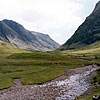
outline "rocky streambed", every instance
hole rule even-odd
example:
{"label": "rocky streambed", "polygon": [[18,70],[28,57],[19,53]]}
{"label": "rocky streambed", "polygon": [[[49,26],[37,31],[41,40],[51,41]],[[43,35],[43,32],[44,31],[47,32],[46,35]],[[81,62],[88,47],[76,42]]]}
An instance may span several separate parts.
{"label": "rocky streambed", "polygon": [[25,85],[23,86],[20,81],[21,81],[20,79],[16,80],[13,81],[16,83],[16,86],[13,86],[7,89],[1,90],[0,93],[0,100],[74,100],[82,95],[87,91],[88,91],[89,88],[91,88],[91,84],[92,78],[91,74],[97,70],[99,68],[95,65],[91,65],[81,68],[79,68],[67,70],[65,71],[67,75],[62,75],[64,76],[59,77],[56,79],[41,85]]}

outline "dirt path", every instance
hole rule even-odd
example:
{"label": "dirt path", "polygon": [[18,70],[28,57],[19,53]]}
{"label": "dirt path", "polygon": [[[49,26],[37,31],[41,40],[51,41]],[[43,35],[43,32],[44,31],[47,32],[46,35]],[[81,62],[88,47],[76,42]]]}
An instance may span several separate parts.
{"label": "dirt path", "polygon": [[58,79],[53,80],[50,82],[48,82],[42,85],[27,85],[23,86],[20,79],[15,79],[14,81],[16,85],[17,86],[13,86],[10,88],[3,90],[0,91],[0,100],[74,100],[78,97],[79,97],[85,93],[90,87],[91,89],[91,80],[92,82],[91,78],[92,78],[90,74],[91,74],[99,68],[95,65],[90,65],[83,68],[80,68],[67,70],[65,71],[67,75],[63,75],[63,76],[56,78]]}

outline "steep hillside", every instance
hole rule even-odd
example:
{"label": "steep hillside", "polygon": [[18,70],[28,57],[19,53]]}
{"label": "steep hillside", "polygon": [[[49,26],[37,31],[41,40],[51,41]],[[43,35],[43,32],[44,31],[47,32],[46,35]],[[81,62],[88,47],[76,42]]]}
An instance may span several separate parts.
{"label": "steep hillside", "polygon": [[[53,50],[59,47],[59,44],[54,41],[47,35],[40,33],[36,32],[32,32],[28,30],[27,30],[21,25],[11,20],[2,20],[4,21],[0,21],[0,40],[8,43],[12,45],[13,46],[18,47],[24,49],[31,50],[44,51],[48,51]],[[38,35],[39,33],[41,36],[41,37]],[[33,34],[34,33],[36,34]]]}
{"label": "steep hillside", "polygon": [[60,45],[57,43],[52,39],[51,39],[49,35],[45,34],[32,31],[32,34],[35,35],[35,36],[38,41],[38,42],[41,46],[41,48],[44,47],[48,49],[49,51],[49,49],[52,50],[58,48]]}
{"label": "steep hillside", "polygon": [[79,26],[79,27],[74,34],[66,43],[62,45],[60,49],[64,50],[67,49],[65,50],[70,49],[77,49],[82,48],[88,46],[97,42],[100,42],[100,0],[96,5],[95,9],[94,10],[90,15],[91,16],[88,16],[83,24]]}

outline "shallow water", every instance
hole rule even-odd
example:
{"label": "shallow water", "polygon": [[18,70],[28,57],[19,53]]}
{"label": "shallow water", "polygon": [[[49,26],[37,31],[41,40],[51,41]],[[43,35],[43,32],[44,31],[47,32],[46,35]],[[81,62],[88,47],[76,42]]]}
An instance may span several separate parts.
{"label": "shallow water", "polygon": [[83,94],[90,88],[91,84],[88,80],[89,78],[89,74],[97,69],[98,68],[94,68],[88,71],[86,71],[80,74],[76,74],[71,76],[67,79],[61,81],[57,81],[53,82],[43,85],[40,86],[43,87],[50,85],[51,86],[57,86],[58,87],[60,91],[59,92],[60,96],[55,99],[58,100],[73,100],[77,97],[81,96]]}
{"label": "shallow water", "polygon": [[[60,81],[56,81],[54,80],[48,83],[46,83],[42,85],[24,85],[20,84],[21,79],[14,80],[16,84],[16,86],[13,86],[5,90],[0,91],[0,100],[74,100],[78,97],[79,97],[85,93],[91,86],[91,82],[89,81],[91,72],[95,71],[96,69],[97,71],[97,68],[92,66],[88,66],[84,68],[81,68],[81,74],[77,74],[71,75],[69,78],[67,77],[62,78],[65,80],[61,80],[61,78],[57,79]],[[80,70],[76,69],[74,70],[78,71]],[[87,69],[87,71],[85,70],[82,69]]]}

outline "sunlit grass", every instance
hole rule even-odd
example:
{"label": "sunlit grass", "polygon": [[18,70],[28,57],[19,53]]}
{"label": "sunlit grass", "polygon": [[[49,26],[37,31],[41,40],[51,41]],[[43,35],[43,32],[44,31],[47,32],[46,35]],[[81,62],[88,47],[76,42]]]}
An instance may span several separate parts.
{"label": "sunlit grass", "polygon": [[40,84],[50,80],[55,79],[55,78],[60,76],[64,74],[66,69],[70,69],[80,67],[84,67],[85,65],[91,63],[88,61],[86,61],[74,58],[70,56],[62,55],[62,53],[60,54],[49,52],[45,53],[41,52],[35,52],[31,53],[15,53],[8,56],[4,58],[1,57],[0,60],[0,73],[1,83],[6,82],[6,84],[0,84],[0,89],[8,87],[12,85],[13,83],[12,79],[13,80],[15,78],[21,78],[23,84]]}

